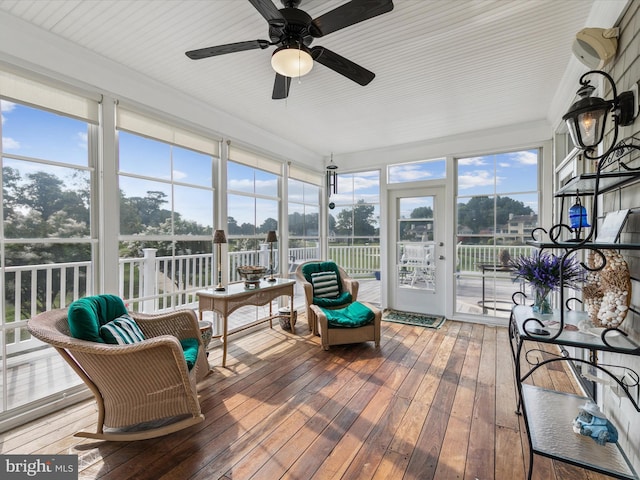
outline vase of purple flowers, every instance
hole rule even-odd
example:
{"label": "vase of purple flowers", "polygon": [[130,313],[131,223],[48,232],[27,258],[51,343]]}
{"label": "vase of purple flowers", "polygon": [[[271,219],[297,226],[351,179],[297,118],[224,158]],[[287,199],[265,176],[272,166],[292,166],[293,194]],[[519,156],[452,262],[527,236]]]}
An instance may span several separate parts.
{"label": "vase of purple flowers", "polygon": [[550,293],[563,287],[578,288],[584,277],[584,269],[574,256],[563,257],[542,251],[536,251],[530,256],[520,256],[510,262],[514,272],[514,280],[525,280],[532,286],[534,294],[533,312],[543,314],[548,314],[552,313],[550,298]]}

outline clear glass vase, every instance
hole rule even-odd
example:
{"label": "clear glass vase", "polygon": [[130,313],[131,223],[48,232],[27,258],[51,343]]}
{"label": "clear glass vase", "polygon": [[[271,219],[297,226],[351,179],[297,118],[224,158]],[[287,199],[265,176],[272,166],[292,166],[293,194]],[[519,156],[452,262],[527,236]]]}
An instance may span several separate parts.
{"label": "clear glass vase", "polygon": [[534,313],[545,314],[552,314],[552,309],[550,301],[550,296],[551,290],[544,288],[534,288],[534,301],[532,309]]}

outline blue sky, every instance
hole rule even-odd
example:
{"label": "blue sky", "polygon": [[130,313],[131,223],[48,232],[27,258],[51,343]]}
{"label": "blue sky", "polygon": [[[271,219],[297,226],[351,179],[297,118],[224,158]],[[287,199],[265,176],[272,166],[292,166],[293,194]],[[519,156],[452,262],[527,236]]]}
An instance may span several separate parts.
{"label": "blue sky", "polygon": [[[208,225],[213,209],[210,187],[214,174],[210,156],[124,132],[120,132],[120,170],[127,173],[182,183],[188,185],[176,189],[176,208],[184,217]],[[87,167],[87,126],[85,122],[2,100],[0,104],[2,111],[2,145],[5,153]],[[538,150],[533,150],[460,159],[457,183],[459,201],[464,202],[473,195],[508,195],[525,203],[537,212],[537,162]],[[339,176],[339,192],[330,198],[338,205],[351,205],[361,200],[374,204],[379,204],[379,172],[374,171]],[[277,176],[229,162],[228,167],[228,189],[277,198]],[[412,162],[391,167],[389,172],[391,180],[399,182],[445,178],[445,160],[438,159],[432,161]],[[169,185],[130,178],[121,180],[121,186],[128,196],[144,196],[148,189],[165,191],[170,199]],[[236,195],[231,198],[228,212],[240,223],[254,221],[255,207],[252,201]],[[30,170],[43,169],[63,176],[66,169],[18,162],[23,176]],[[277,217],[277,210],[270,201],[264,203],[267,215],[260,218]],[[527,195],[516,195],[525,191]]]}

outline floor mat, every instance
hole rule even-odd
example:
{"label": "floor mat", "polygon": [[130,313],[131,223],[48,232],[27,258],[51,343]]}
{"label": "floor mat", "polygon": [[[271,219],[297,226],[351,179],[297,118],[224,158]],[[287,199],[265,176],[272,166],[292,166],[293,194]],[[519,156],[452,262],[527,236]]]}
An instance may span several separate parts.
{"label": "floor mat", "polygon": [[425,327],[437,329],[443,325],[445,320],[444,316],[408,312],[404,312],[395,310],[385,310],[382,317],[382,320],[391,322]]}

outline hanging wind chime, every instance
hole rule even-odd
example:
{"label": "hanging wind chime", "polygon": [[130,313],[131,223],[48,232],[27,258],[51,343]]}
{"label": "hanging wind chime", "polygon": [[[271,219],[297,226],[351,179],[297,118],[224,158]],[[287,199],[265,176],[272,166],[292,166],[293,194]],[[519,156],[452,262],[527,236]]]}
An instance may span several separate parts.
{"label": "hanging wind chime", "polygon": [[[333,153],[331,153],[331,157],[329,165],[327,165],[326,170],[326,186],[328,197],[331,197],[332,194],[337,194],[338,180],[337,169],[339,168],[335,164],[333,160]],[[334,202],[329,202],[329,208],[331,209],[335,208]]]}

